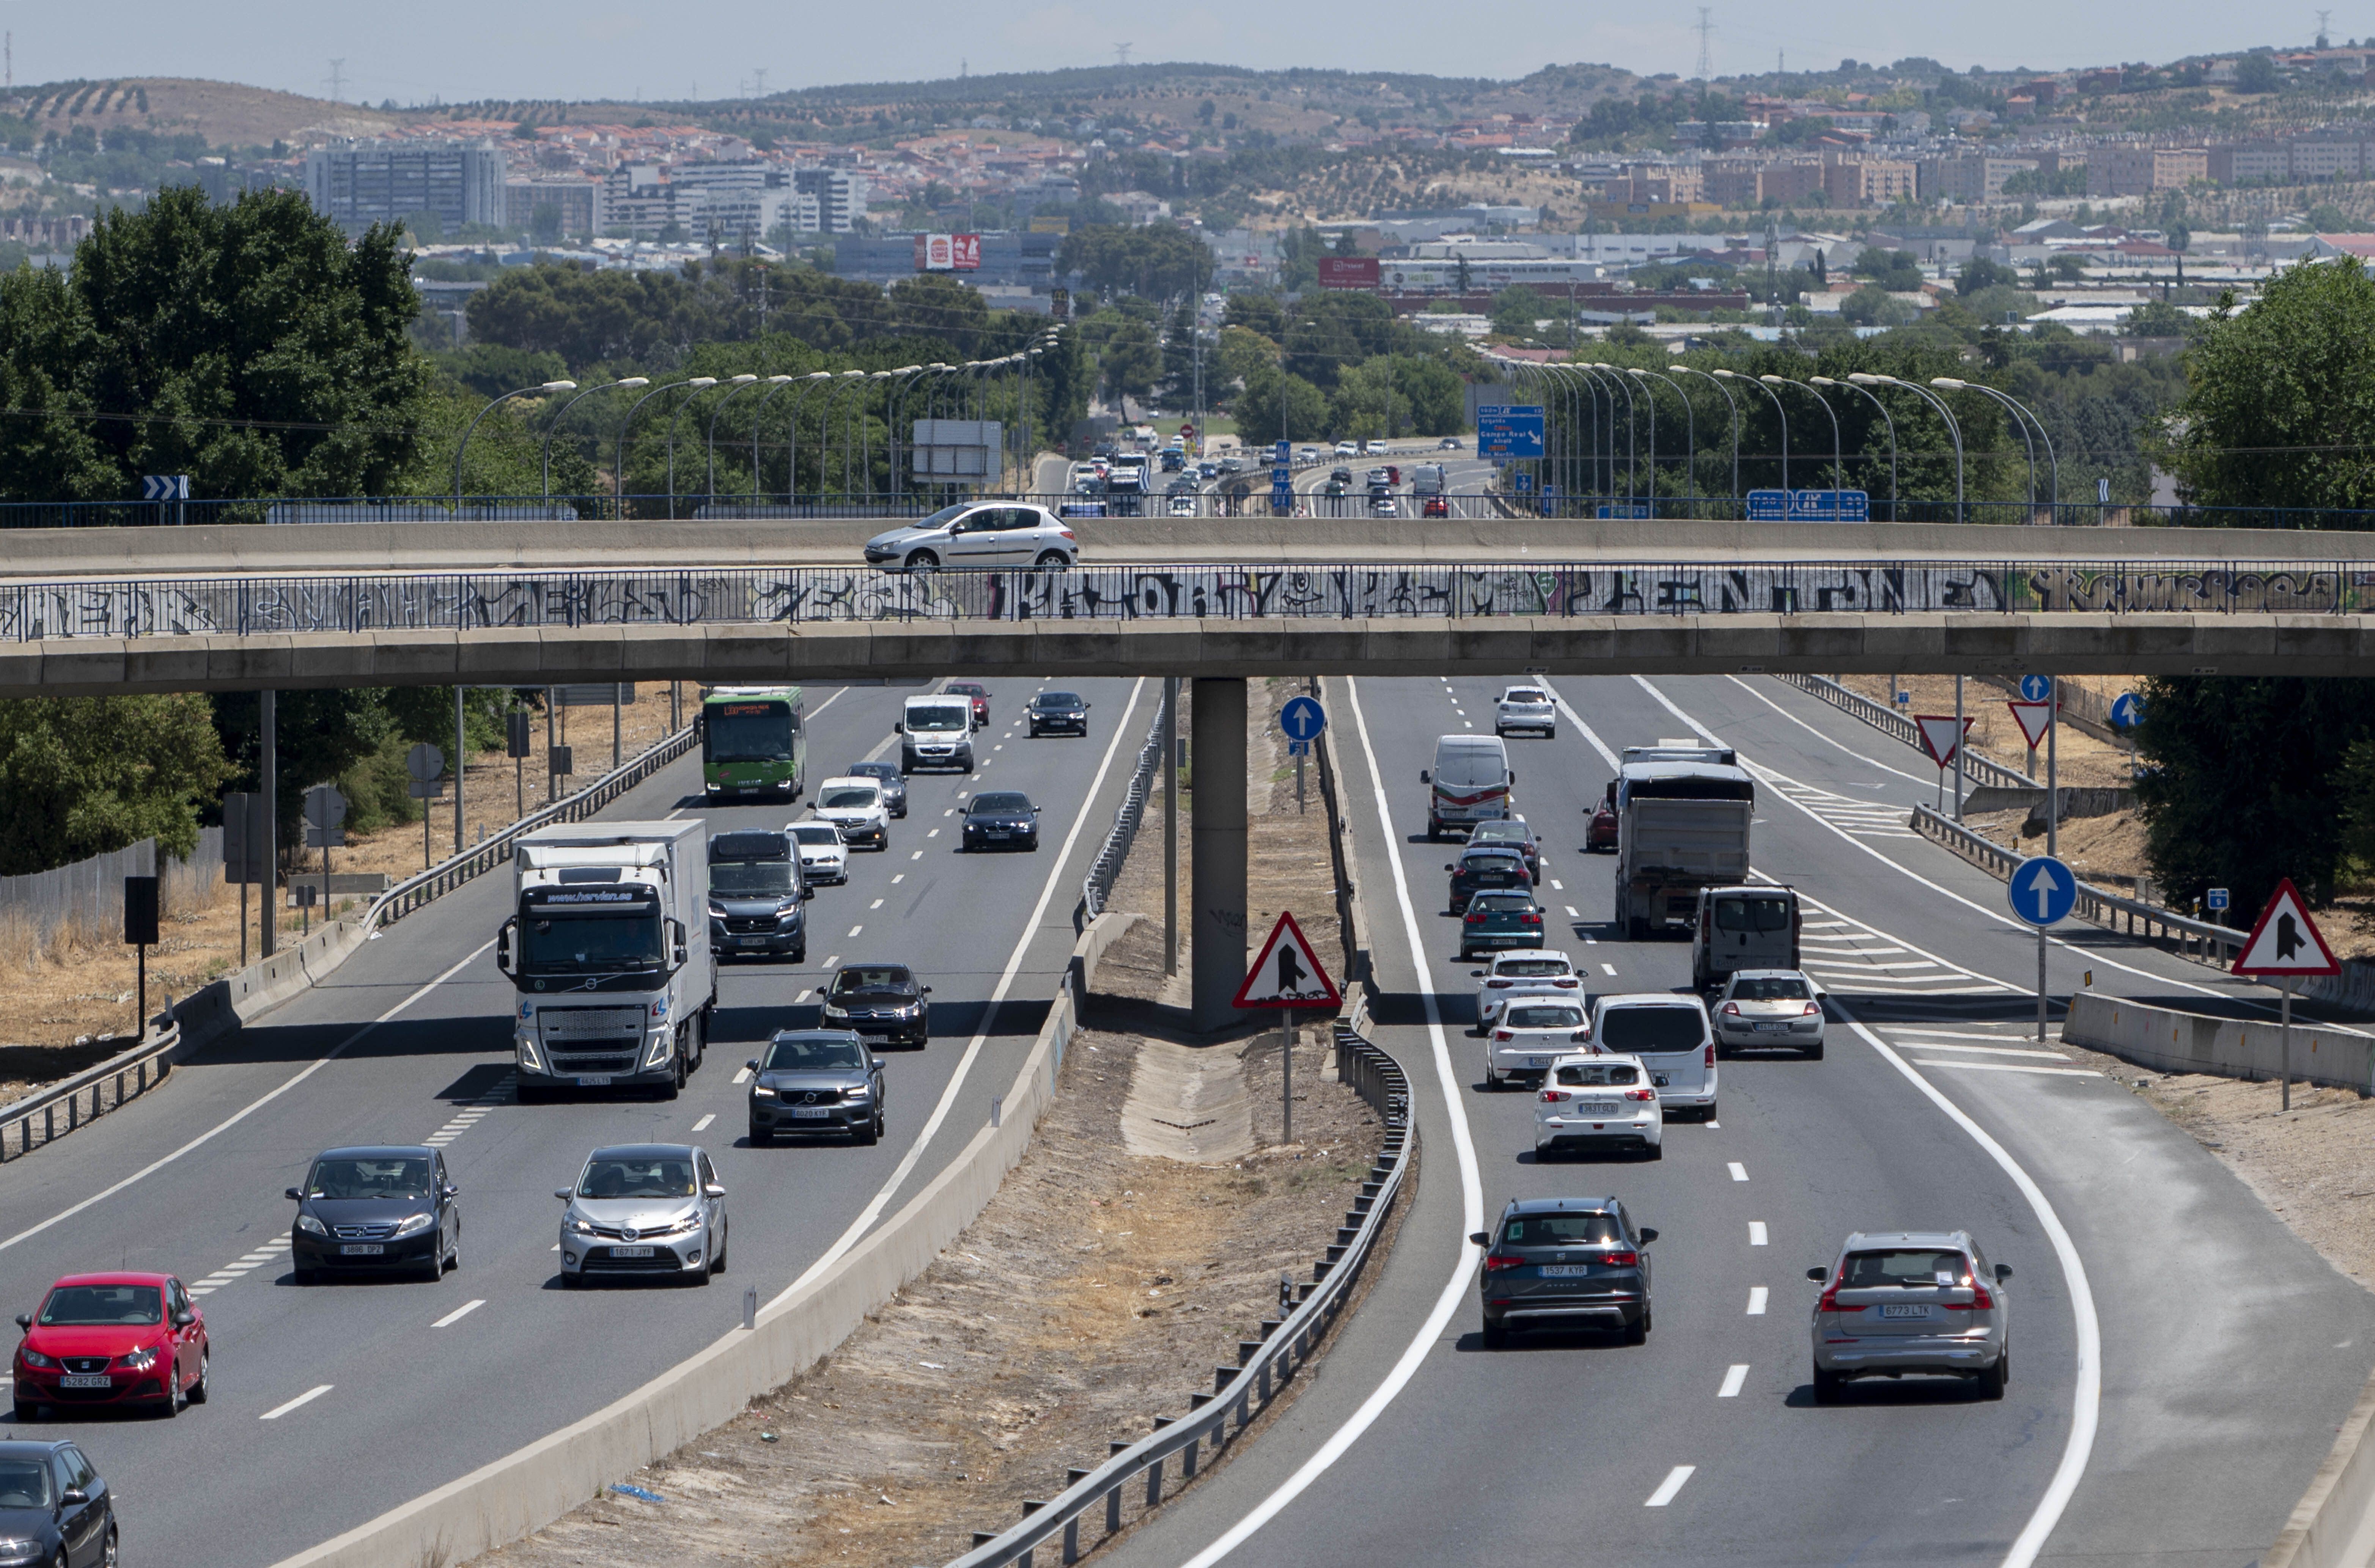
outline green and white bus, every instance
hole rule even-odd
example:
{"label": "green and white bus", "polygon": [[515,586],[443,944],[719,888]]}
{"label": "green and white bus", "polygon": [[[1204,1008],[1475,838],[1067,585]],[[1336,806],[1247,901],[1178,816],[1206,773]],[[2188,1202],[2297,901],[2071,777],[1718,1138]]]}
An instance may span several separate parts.
{"label": "green and white bus", "polygon": [[797,799],[805,789],[804,691],[798,687],[713,688],[703,692],[700,719],[704,794],[710,797],[762,796],[777,799]]}

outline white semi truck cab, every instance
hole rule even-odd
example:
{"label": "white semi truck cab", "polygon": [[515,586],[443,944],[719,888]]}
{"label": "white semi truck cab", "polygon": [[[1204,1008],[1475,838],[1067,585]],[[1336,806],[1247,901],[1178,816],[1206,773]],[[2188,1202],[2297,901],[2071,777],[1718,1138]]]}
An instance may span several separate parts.
{"label": "white semi truck cab", "polygon": [[716,995],[716,968],[706,909],[705,832],[700,820],[557,824],[525,834],[514,845],[515,908],[498,937],[497,961],[516,990],[514,1037],[519,1099],[531,1102],[551,1089],[645,1085],[671,1099],[701,1061]]}

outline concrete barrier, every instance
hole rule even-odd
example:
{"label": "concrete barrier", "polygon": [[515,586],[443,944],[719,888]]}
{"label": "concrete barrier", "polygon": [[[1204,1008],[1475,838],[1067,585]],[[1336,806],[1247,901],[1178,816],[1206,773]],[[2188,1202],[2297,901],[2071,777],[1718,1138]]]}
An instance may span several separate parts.
{"label": "concrete barrier", "polygon": [[2375,962],[2356,959],[2343,960],[2341,975],[2331,977],[2310,977],[2299,983],[2298,996],[2339,1009],[2363,1015],[2375,1014]]}
{"label": "concrete barrier", "polygon": [[[765,1305],[751,1331],[738,1328],[609,1405],[498,1460],[396,1507],[337,1538],[285,1559],[277,1568],[384,1568],[388,1564],[462,1562],[538,1530],[599,1492],[601,1488],[736,1416],[750,1401],[808,1370],[923,1270],[975,1219],[1027,1148],[1039,1118],[1049,1104],[1075,1020],[1073,988],[1062,987],[1025,1061],[1005,1095],[1000,1125],[981,1127],[960,1154],[901,1210],[815,1279]],[[1109,913],[1091,924],[1074,946],[1069,972],[1089,982],[1105,949],[1140,917]]]}
{"label": "concrete barrier", "polygon": [[178,1064],[230,1033],[243,1023],[324,980],[369,937],[363,921],[342,919],[323,924],[296,944],[272,956],[212,982],[171,1006],[170,1011],[181,1028],[181,1044],[171,1058]]}
{"label": "concrete barrier", "polygon": [[2259,1568],[2362,1568],[2375,1558],[2375,1444],[2367,1441],[2369,1428],[2375,1420],[2375,1377],[2371,1377],[2340,1430],[2333,1447],[2272,1548],[2259,1559]]}
{"label": "concrete barrier", "polygon": [[[2280,1030],[2275,1020],[2237,1020],[2153,1007],[2124,998],[2082,993],[2073,997],[2062,1032],[2064,1041],[2164,1072],[2206,1073],[2256,1081],[2275,1079],[2282,1069]],[[2297,1081],[2375,1093],[2375,1034],[2298,1022],[2293,1026],[2292,1073]]]}

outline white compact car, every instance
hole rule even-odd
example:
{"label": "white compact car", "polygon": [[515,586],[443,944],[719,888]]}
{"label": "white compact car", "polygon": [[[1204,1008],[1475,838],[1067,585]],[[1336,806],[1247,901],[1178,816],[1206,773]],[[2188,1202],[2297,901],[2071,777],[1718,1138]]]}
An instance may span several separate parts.
{"label": "white compact car", "polygon": [[889,848],[889,816],[880,783],[872,778],[854,775],[828,778],[818,786],[812,809],[814,816],[835,826],[845,844],[867,843],[880,852]]}
{"label": "white compact car", "polygon": [[1071,567],[1077,559],[1077,537],[1059,517],[1041,506],[1008,502],[966,502],[950,506],[915,523],[875,536],[864,547],[867,565],[892,571],[915,572],[947,570],[1060,570]]}
{"label": "white compact car", "polygon": [[1818,990],[1803,973],[1789,970],[1741,970],[1732,973],[1710,1013],[1718,1044],[1720,1049],[1785,1048],[1797,1050],[1810,1059],[1822,1059],[1825,1047],[1825,1015]]}
{"label": "white compact car", "polygon": [[1353,456],[1361,454],[1359,443],[1350,441],[1340,441],[1334,444],[1333,452],[1335,456]]}
{"label": "white compact car", "polygon": [[1518,995],[1505,1004],[1488,1034],[1485,1049],[1485,1088],[1495,1091],[1512,1080],[1539,1081],[1557,1057],[1591,1047],[1593,1037],[1582,997],[1539,993]]}
{"label": "white compact car", "polygon": [[1542,949],[1505,951],[1495,955],[1484,968],[1470,972],[1478,982],[1475,1032],[1481,1034],[1489,1029],[1503,1004],[1516,995],[1538,992],[1564,995],[1580,1000],[1583,996],[1582,982],[1569,955],[1562,950]]}
{"label": "white compact car", "polygon": [[1516,730],[1538,732],[1546,738],[1555,738],[1557,721],[1555,705],[1549,692],[1538,687],[1514,686],[1504,690],[1496,705],[1495,733],[1504,737]]}
{"label": "white compact car", "polygon": [[1625,1149],[1637,1150],[1652,1161],[1662,1158],[1662,1105],[1652,1074],[1639,1057],[1623,1055],[1569,1055],[1555,1058],[1536,1098],[1537,1156],[1560,1149]]}
{"label": "white compact car", "polygon": [[786,830],[798,850],[803,878],[809,883],[845,884],[848,880],[846,846],[839,830],[833,823],[812,818],[788,824]]}

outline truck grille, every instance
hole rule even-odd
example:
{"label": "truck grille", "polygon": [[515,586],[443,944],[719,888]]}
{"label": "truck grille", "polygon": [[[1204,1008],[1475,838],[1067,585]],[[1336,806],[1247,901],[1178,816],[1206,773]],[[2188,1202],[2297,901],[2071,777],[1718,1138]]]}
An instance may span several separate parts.
{"label": "truck grille", "polygon": [[588,1055],[554,1053],[549,1060],[557,1076],[592,1076],[626,1074],[634,1070],[634,1055]]}
{"label": "truck grille", "polygon": [[549,1008],[538,1009],[542,1038],[556,1043],[577,1039],[614,1039],[620,1036],[640,1036],[644,1015],[640,1008]]}
{"label": "truck grille", "polygon": [[725,927],[729,934],[774,934],[778,925],[774,916],[733,916],[725,918]]}

